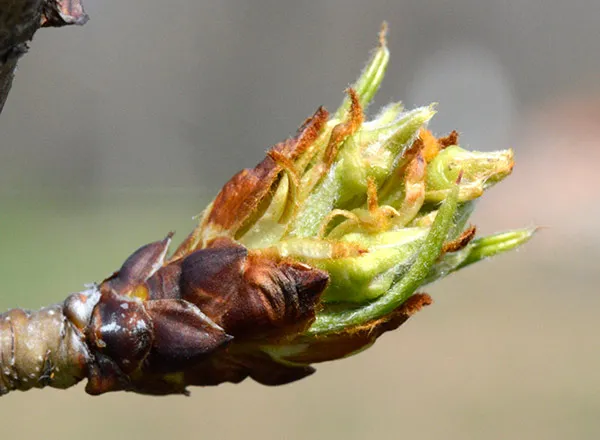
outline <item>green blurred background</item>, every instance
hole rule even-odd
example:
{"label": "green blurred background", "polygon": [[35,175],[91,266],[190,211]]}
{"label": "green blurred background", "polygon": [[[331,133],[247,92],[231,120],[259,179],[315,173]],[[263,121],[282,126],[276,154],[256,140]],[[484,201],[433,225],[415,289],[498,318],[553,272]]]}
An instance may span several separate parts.
{"label": "green blurred background", "polygon": [[364,353],[344,361],[320,365],[316,375],[287,387],[269,388],[251,383],[192,390],[192,397],[151,398],[120,393],[88,398],[81,386],[68,391],[46,390],[15,393],[0,399],[1,438],[89,439],[232,438],[296,439],[315,438],[507,439],[600,439],[600,340],[598,336],[600,236],[595,198],[600,182],[597,165],[600,160],[600,56],[600,4],[595,0],[449,1],[323,1],[319,2],[150,0],[121,2],[87,0],[91,20],[85,27],[40,31],[19,67],[15,84],[0,120],[0,311],[14,306],[35,308],[56,301],[117,269],[132,250],[175,229],[180,239],[194,226],[193,218],[234,171],[257,163],[268,146],[288,136],[319,104],[335,109],[345,88],[362,68],[382,20],[389,20],[392,61],[374,107],[402,98],[408,107],[437,101],[439,112],[431,126],[439,135],[457,127],[464,146],[475,149],[515,148],[517,163],[513,176],[482,199],[473,221],[483,233],[533,224],[548,226],[524,249],[468,269],[428,288],[436,303]]}

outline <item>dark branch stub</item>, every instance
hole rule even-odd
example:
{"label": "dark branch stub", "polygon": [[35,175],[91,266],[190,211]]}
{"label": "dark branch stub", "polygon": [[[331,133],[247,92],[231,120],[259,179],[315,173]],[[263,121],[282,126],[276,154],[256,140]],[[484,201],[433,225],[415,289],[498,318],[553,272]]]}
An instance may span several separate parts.
{"label": "dark branch stub", "polygon": [[27,52],[29,42],[40,27],[59,27],[72,24],[79,25],[85,24],[88,19],[80,0],[0,0],[0,113],[1,113],[11,88],[18,58]]}
{"label": "dark branch stub", "polygon": [[89,20],[89,16],[85,12],[81,1],[77,0],[62,0],[58,1],[54,0],[46,0],[44,3],[41,23],[41,27],[61,27],[67,25],[83,25]]}

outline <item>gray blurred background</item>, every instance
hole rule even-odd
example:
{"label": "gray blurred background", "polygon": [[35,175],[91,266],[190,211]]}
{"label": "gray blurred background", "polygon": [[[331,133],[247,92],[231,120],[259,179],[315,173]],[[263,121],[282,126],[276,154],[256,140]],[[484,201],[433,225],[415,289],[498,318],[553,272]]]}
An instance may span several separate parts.
{"label": "gray blurred background", "polygon": [[483,233],[531,224],[548,226],[523,250],[471,268],[427,289],[437,302],[394,333],[386,335],[369,351],[344,361],[320,365],[316,376],[278,389],[248,383],[192,390],[192,397],[149,398],[122,393],[90,399],[81,387],[67,391],[45,390],[11,395],[0,400],[0,421],[5,438],[87,439],[234,438],[304,439],[308,438],[527,439],[600,439],[600,342],[597,316],[600,309],[598,167],[600,160],[600,4],[597,0],[447,1],[192,1],[86,1],[91,20],[85,27],[39,31],[20,65],[13,89],[0,120],[0,251],[1,310],[13,306],[36,307],[56,301],[115,270],[132,250],[175,229],[180,239],[195,225],[192,219],[236,170],[258,163],[268,146],[289,136],[319,104],[334,109],[366,61],[383,19],[390,23],[389,44],[392,55],[387,77],[371,111],[391,100],[403,100],[408,107],[439,101],[439,112],[430,127],[440,135],[455,127],[462,133],[462,144],[473,149],[515,148],[517,163],[514,174],[480,202],[474,221]]}

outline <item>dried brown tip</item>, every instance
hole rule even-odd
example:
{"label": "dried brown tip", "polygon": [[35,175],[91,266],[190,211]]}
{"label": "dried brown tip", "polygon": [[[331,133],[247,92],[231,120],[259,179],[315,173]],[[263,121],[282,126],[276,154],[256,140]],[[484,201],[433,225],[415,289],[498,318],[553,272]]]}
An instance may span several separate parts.
{"label": "dried brown tip", "polygon": [[349,113],[348,120],[337,125],[333,128],[324,156],[327,171],[331,166],[337,155],[337,152],[342,142],[357,131],[363,123],[364,117],[363,109],[360,103],[360,98],[356,91],[352,88],[348,88],[347,92],[351,100],[351,104]]}
{"label": "dried brown tip", "polygon": [[455,252],[460,250],[466,247],[476,235],[476,226],[471,226],[465,230],[459,237],[454,240],[445,243],[442,248],[442,254],[450,252]]}
{"label": "dried brown tip", "polygon": [[431,296],[425,293],[415,293],[405,301],[399,309],[400,313],[409,317],[420,311],[423,307],[431,305],[434,302]]}
{"label": "dried brown tip", "polygon": [[454,130],[446,136],[442,137],[438,139],[438,143],[441,145],[442,149],[446,148],[453,145],[458,145],[459,133],[455,130]]}
{"label": "dried brown tip", "polygon": [[379,205],[378,201],[377,186],[375,179],[372,176],[367,179],[367,193],[368,209],[371,214],[373,214],[377,212]]}
{"label": "dried brown tip", "polygon": [[362,107],[360,103],[360,97],[354,89],[350,87],[347,91],[351,99],[350,120],[348,121],[350,134],[352,134],[358,130],[363,122],[364,118],[364,115]]}
{"label": "dried brown tip", "polygon": [[456,180],[456,183],[458,186],[461,182],[464,174],[464,170],[461,169],[458,176]]}
{"label": "dried brown tip", "polygon": [[384,47],[387,45],[387,41],[388,23],[385,21],[383,21],[380,28],[379,35],[379,43],[380,47]]}

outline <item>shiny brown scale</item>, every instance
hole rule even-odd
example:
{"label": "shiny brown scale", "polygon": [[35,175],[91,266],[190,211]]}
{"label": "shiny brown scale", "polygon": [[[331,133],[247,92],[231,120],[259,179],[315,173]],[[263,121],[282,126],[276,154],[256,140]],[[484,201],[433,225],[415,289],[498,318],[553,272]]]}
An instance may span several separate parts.
{"label": "shiny brown scale", "polygon": [[251,251],[229,239],[220,239],[213,242],[212,247],[195,251],[188,256],[162,266],[170,240],[170,234],[166,239],[142,247],[129,257],[119,270],[99,286],[100,298],[93,310],[85,335],[94,355],[87,391],[94,394],[123,389],[154,394],[184,392],[180,382],[169,383],[173,378],[161,380],[161,376],[180,371],[187,384],[206,385],[228,381],[239,382],[249,375],[264,384],[281,384],[304,377],[314,370],[309,367],[289,367],[276,363],[266,355],[248,355],[243,353],[243,341],[259,336],[285,337],[286,328],[297,330],[299,326],[307,327],[314,317],[314,307],[328,280],[327,274],[302,264],[264,256],[258,251]]}
{"label": "shiny brown scale", "polygon": [[182,265],[180,289],[182,298],[193,303],[230,334],[245,337],[283,328],[291,323],[307,322],[313,315],[315,301],[327,285],[328,277],[326,273],[299,263],[280,261],[261,256],[259,252],[250,252],[242,246],[230,241],[221,241],[217,247],[196,251],[182,261]]}
{"label": "shiny brown scale", "polygon": [[96,352],[112,359],[124,373],[129,373],[138,368],[148,353],[153,343],[153,336],[152,321],[144,306],[141,302],[117,294],[112,291],[108,290],[103,292],[100,300],[93,311],[90,323],[86,330],[86,337],[91,346]]}

